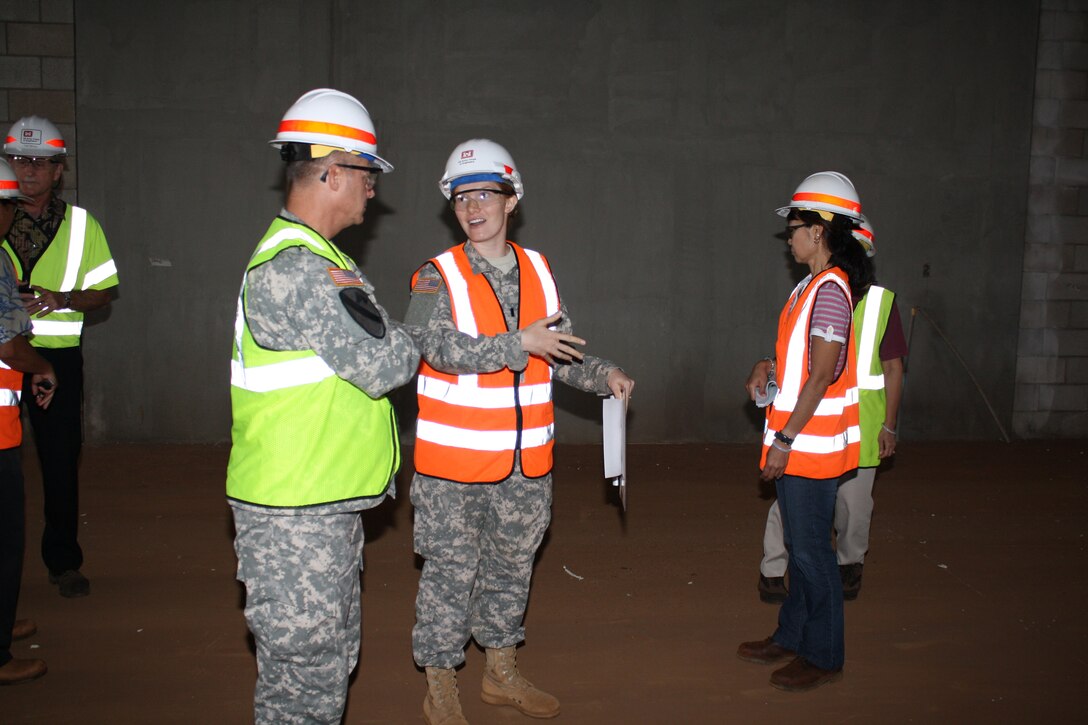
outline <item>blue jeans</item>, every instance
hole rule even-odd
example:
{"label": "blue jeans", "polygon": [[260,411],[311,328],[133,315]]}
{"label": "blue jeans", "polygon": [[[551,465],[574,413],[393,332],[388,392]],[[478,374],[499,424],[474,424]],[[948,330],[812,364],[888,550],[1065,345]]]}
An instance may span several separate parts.
{"label": "blue jeans", "polygon": [[781,511],[786,548],[789,554],[789,596],[780,608],[778,626],[772,639],[782,647],[796,652],[814,666],[828,671],[842,668],[844,661],[844,623],[842,586],[835,553],[831,545],[830,531],[833,525],[838,478],[813,479],[784,474],[775,484]]}

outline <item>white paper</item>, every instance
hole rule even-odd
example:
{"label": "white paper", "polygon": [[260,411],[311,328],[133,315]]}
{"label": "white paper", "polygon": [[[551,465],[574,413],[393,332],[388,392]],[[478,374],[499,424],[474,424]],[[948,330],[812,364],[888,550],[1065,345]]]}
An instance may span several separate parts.
{"label": "white paper", "polygon": [[626,509],[626,401],[612,397],[603,399],[602,416],[604,472],[606,478],[613,479],[613,485],[618,487],[620,499],[624,509]]}

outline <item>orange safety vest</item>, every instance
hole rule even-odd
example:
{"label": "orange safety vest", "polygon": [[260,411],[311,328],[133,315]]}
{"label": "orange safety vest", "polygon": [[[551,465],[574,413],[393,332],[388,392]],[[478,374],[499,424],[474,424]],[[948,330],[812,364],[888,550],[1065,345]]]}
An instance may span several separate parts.
{"label": "orange safety vest", "polygon": [[24,373],[12,369],[0,362],[0,450],[18,447],[22,440],[22,431],[20,415],[20,403],[24,378]]}
{"label": "orange safety vest", "polygon": [[[847,349],[846,366],[838,378],[830,384],[812,417],[795,437],[784,474],[817,479],[833,478],[858,467],[860,448],[859,406],[855,336],[846,329]],[[835,267],[816,275],[802,291],[800,283],[794,290],[780,314],[776,347],[779,391],[768,411],[763,440],[761,468],[765,465],[767,453],[774,440],[774,434],[787,424],[809,375],[809,344],[812,306],[818,289],[825,284],[838,284],[852,302],[847,275]]]}
{"label": "orange safety vest", "polygon": [[[442,372],[421,361],[417,383],[418,415],[414,460],[417,473],[463,483],[503,482],[514,471],[515,453],[520,450],[522,472],[529,477],[542,477],[551,471],[554,431],[551,367],[541,358],[530,355],[527,367],[519,373],[506,368],[494,372],[456,375]],[[463,246],[455,246],[430,261],[442,276],[449,294],[454,322],[460,332],[476,337],[508,332],[500,301],[484,275],[474,273]],[[508,242],[516,253],[519,273],[519,329],[560,310],[558,292],[547,261],[541,254]],[[412,280],[413,288],[419,275],[418,269]]]}

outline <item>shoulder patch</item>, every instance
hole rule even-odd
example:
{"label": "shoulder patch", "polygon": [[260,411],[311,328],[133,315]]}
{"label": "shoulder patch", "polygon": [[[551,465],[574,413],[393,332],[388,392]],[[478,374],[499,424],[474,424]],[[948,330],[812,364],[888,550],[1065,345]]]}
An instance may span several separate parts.
{"label": "shoulder patch", "polygon": [[350,270],[330,266],[327,270],[332,282],[339,287],[359,287],[363,286],[363,282],[355,273]]}
{"label": "shoulder patch", "polygon": [[375,338],[380,339],[384,337],[386,328],[380,312],[374,303],[364,291],[359,289],[344,289],[339,294],[341,302],[352,319],[370,335]]}
{"label": "shoulder patch", "polygon": [[438,277],[426,278],[421,277],[416,282],[411,291],[413,293],[433,294],[437,292],[439,288],[440,279]]}

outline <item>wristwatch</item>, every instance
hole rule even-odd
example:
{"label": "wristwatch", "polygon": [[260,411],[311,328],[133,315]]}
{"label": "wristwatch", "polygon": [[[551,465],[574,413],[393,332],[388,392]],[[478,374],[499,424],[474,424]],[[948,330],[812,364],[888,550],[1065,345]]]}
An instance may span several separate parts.
{"label": "wristwatch", "polygon": [[72,292],[67,290],[64,294],[64,306],[66,309],[70,309],[71,305]]}
{"label": "wristwatch", "polygon": [[788,446],[792,446],[795,439],[785,435],[785,434],[780,431],[775,431],[774,438],[779,441]]}

